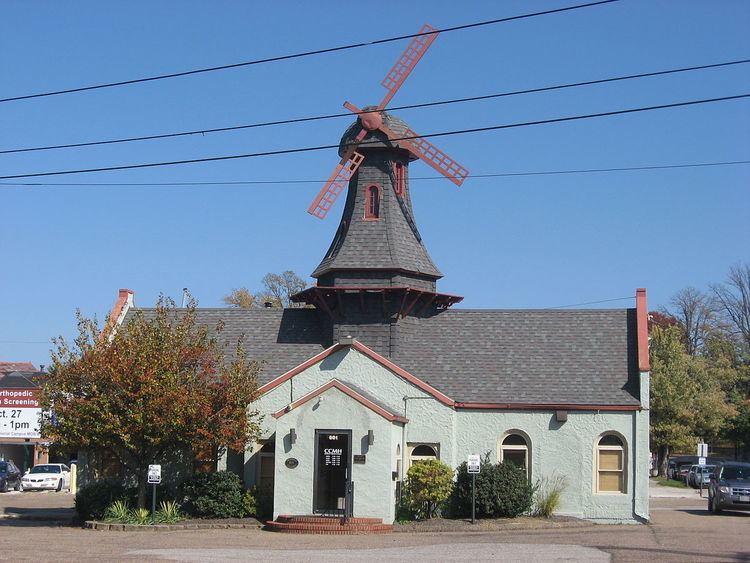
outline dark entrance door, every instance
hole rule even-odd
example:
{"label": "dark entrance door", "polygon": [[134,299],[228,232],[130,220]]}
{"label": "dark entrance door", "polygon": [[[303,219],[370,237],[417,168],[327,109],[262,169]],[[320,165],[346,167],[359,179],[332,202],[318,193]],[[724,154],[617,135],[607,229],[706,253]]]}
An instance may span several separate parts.
{"label": "dark entrance door", "polygon": [[351,431],[342,431],[338,430],[330,431],[316,430],[316,468],[314,498],[314,512],[323,514],[340,515],[345,515],[345,498],[350,475],[349,470]]}

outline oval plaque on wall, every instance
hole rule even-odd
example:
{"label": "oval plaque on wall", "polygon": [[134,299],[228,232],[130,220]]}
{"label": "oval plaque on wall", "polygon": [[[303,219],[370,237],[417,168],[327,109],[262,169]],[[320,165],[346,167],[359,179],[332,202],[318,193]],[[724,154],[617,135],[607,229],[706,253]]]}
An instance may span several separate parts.
{"label": "oval plaque on wall", "polygon": [[299,463],[299,461],[295,458],[287,458],[285,462],[286,467],[293,469],[297,467]]}

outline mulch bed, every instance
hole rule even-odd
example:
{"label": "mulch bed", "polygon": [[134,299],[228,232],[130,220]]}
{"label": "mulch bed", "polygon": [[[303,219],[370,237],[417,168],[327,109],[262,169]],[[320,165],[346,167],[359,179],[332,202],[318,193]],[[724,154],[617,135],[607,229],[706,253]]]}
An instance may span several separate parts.
{"label": "mulch bed", "polygon": [[263,523],[253,518],[230,518],[228,519],[195,519],[185,520],[175,524],[140,525],[91,521],[86,521],[83,526],[88,529],[112,531],[137,531],[148,532],[205,529],[262,529]]}
{"label": "mulch bed", "polygon": [[462,532],[460,533],[512,530],[561,528],[591,526],[591,522],[572,517],[556,516],[549,518],[525,517],[489,519],[477,519],[475,524],[472,524],[470,519],[449,519],[437,518],[429,520],[400,523],[394,523],[393,531],[397,533],[442,532]]}

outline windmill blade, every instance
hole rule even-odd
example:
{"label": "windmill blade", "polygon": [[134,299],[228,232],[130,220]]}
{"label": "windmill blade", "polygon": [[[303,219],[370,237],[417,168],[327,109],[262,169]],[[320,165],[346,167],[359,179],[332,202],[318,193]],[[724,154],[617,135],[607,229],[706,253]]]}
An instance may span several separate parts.
{"label": "windmill blade", "polygon": [[[437,37],[438,33],[435,28],[426,23],[420,30],[419,34],[423,33],[426,35],[419,35],[413,39],[388,73],[381,83],[388,91],[383,99],[378,106],[378,110],[382,110],[388,104],[432,43]],[[436,33],[428,33],[433,30]]]}
{"label": "windmill blade", "polygon": [[349,181],[356,171],[364,159],[364,156],[353,148],[348,152],[344,156],[308,209],[309,213],[321,219],[325,218],[329,210],[333,205],[340,194],[348,185]]}
{"label": "windmill blade", "polygon": [[[413,131],[408,127],[400,135],[383,124],[380,128],[390,139],[409,151],[414,155],[445,176],[456,185],[460,186],[469,174],[468,170],[459,164],[453,159]],[[407,136],[407,140],[402,138]]]}

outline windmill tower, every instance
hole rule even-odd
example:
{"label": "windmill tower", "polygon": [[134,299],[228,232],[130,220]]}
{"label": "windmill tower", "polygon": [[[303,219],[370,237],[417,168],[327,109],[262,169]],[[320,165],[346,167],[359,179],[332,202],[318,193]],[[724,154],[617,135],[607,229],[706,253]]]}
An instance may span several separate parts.
{"label": "windmill tower", "polygon": [[346,336],[356,337],[383,355],[390,356],[395,352],[399,321],[433,315],[463,298],[439,293],[435,284],[442,275],[427,252],[414,219],[409,189],[409,164],[419,158],[460,187],[469,172],[425,139],[420,138],[403,120],[383,110],[438,35],[435,29],[425,24],[381,83],[388,91],[379,105],[360,109],[348,102],[343,105],[359,117],[344,133],[339,148],[340,162],[308,209],[309,213],[322,220],[345,187],[348,191],[340,224],[324,258],[312,274],[318,284],[292,297],[294,301],[312,304],[325,313],[332,330],[332,343]]}

